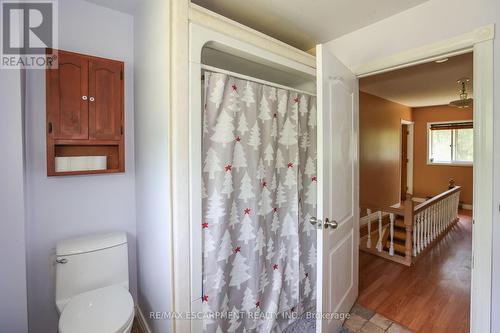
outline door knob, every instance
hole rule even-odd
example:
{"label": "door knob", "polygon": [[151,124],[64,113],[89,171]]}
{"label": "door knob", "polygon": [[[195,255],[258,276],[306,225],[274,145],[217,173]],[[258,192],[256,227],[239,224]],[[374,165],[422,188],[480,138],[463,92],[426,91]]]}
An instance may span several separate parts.
{"label": "door knob", "polygon": [[334,220],[330,221],[328,220],[330,219],[326,218],[324,224],[324,228],[326,229],[330,227],[330,228],[335,229],[338,227],[338,223]]}
{"label": "door knob", "polygon": [[321,220],[320,220],[315,217],[311,217],[309,221],[311,224],[317,226],[319,228],[323,227],[322,226]]}

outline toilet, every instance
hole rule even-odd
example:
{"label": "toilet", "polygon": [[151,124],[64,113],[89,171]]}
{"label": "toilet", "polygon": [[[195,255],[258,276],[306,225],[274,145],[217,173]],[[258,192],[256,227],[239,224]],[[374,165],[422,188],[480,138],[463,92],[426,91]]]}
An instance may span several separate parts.
{"label": "toilet", "polygon": [[68,239],[59,241],[56,246],[56,276],[55,297],[57,310],[60,314],[58,328],[58,333],[130,333],[133,324],[134,314],[134,305],[132,297],[129,292],[128,265],[128,251],[127,238],[124,232],[107,233]]}

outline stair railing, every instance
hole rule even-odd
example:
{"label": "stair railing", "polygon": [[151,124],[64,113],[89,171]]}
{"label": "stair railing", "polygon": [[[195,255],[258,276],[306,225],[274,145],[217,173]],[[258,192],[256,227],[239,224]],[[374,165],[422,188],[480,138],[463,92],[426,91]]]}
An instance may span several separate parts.
{"label": "stair railing", "polygon": [[[360,219],[360,227],[367,225],[368,231],[365,244],[364,237],[360,239],[360,249],[365,251],[405,265],[410,266],[415,259],[429,249],[440,239],[445,235],[458,219],[458,213],[459,199],[461,187],[457,186],[417,205],[413,199],[409,198],[402,204],[398,204],[388,207],[378,207],[370,205],[371,209],[367,209],[367,215]],[[404,256],[400,255],[395,255],[394,242],[394,228],[397,215],[404,218],[405,241],[404,250]],[[378,229],[372,232],[371,225],[373,221],[378,221]],[[375,248],[372,248],[372,236],[375,234],[377,241]],[[389,242],[388,250],[384,250],[384,242]],[[389,216],[389,222],[384,224],[384,219]],[[385,233],[389,227],[389,234]],[[398,254],[403,250],[399,249]]]}
{"label": "stair railing", "polygon": [[412,253],[415,258],[427,249],[436,241],[443,237],[458,219],[458,215],[459,199],[461,188],[460,186],[456,186],[414,207],[413,228],[413,234]]}

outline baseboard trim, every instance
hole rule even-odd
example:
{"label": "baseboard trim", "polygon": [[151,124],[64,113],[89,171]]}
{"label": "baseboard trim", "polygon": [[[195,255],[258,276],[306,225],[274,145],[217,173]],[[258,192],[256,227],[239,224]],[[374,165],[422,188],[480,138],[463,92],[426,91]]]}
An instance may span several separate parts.
{"label": "baseboard trim", "polygon": [[470,204],[462,204],[460,205],[462,209],[467,210],[471,210],[471,211],[473,210],[473,206]]}
{"label": "baseboard trim", "polygon": [[139,306],[136,306],[136,311],[138,322],[141,327],[142,330],[146,333],[152,333],[152,332],[148,325],[144,315]]}

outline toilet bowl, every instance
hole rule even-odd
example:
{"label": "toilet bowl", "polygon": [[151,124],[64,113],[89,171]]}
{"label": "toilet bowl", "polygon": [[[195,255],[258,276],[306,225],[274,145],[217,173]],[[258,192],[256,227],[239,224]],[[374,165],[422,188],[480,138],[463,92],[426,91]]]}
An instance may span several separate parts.
{"label": "toilet bowl", "polygon": [[129,291],[128,252],[127,237],[124,232],[110,232],[101,234],[83,236],[59,241],[56,245],[56,278],[55,299],[57,309],[60,315],[58,329],[58,333],[130,333],[133,324],[134,314],[134,305],[132,297]]}
{"label": "toilet bowl", "polygon": [[132,327],[134,316],[134,305],[133,300],[128,290],[120,286],[110,286],[75,295],[68,303],[60,315],[58,333],[129,333]]}

